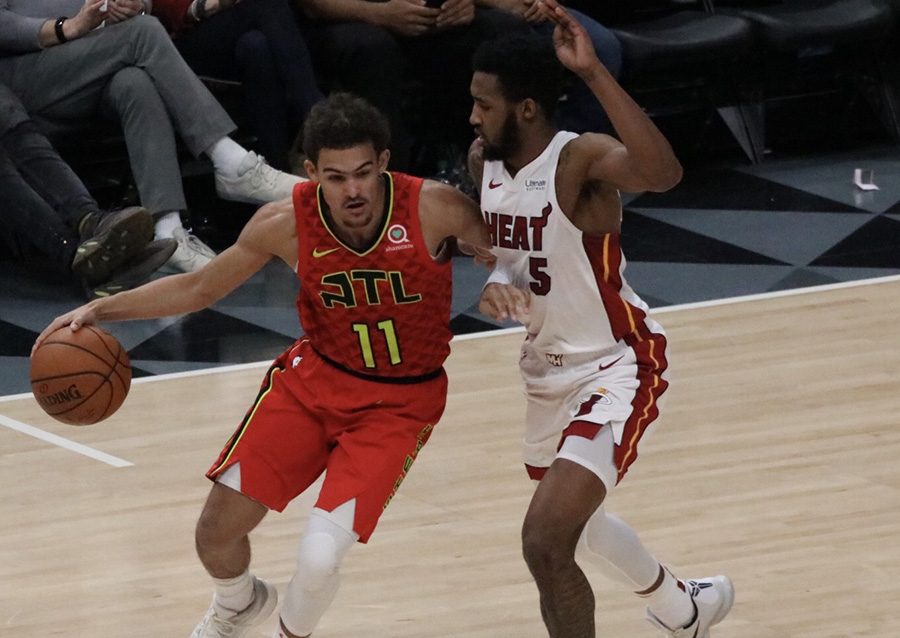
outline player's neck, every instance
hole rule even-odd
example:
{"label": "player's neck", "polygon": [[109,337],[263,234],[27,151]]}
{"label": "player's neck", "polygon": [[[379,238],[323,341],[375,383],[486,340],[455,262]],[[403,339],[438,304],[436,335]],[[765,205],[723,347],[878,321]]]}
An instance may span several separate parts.
{"label": "player's neck", "polygon": [[548,125],[521,133],[521,143],[517,152],[504,161],[504,166],[512,178],[524,167],[536,159],[548,146],[558,131],[553,125]]}

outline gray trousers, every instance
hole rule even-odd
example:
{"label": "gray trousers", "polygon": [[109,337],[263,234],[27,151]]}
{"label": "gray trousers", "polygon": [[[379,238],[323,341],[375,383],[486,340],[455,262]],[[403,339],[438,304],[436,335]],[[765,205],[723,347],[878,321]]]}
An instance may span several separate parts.
{"label": "gray trousers", "polygon": [[183,60],[166,32],[155,17],[141,15],[94,31],[84,37],[36,52],[0,58],[0,82],[10,87],[20,98],[29,114],[56,124],[76,123],[102,115],[119,119],[123,129],[132,170],[143,206],[155,213],[186,208],[176,147],[175,132],[179,134],[189,150],[197,156],[237,127],[221,106]]}

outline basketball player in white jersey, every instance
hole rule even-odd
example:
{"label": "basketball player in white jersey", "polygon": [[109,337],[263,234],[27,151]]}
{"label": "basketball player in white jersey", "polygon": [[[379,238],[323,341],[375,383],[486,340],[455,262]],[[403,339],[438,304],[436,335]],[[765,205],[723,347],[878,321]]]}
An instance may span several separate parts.
{"label": "basketball player in white jersey", "polygon": [[[543,619],[552,638],[595,637],[593,592],[575,557],[597,557],[647,602],[647,620],[670,637],[707,638],[710,627],[720,622],[732,607],[734,591],[726,575],[682,581],[661,565],[625,522],[604,510],[603,502],[637,457],[640,437],[658,416],[660,399],[668,385],[666,335],[647,314],[648,307],[623,280],[625,261],[620,248],[621,204],[618,191],[665,191],[679,182],[682,169],[665,138],[600,63],[583,28],[553,0],[543,0],[542,12],[556,22],[553,51],[539,39],[514,38],[484,44],[475,57],[471,89],[474,105],[470,120],[478,135],[470,156],[470,166],[480,187],[482,212],[491,229],[496,265],[481,297],[480,310],[493,317],[518,319],[528,328],[520,363],[528,399],[523,453],[530,477],[539,481],[523,525],[523,551],[538,588]],[[562,63],[588,85],[607,112],[621,141],[605,135],[558,132],[553,125],[553,110],[560,93]]]}

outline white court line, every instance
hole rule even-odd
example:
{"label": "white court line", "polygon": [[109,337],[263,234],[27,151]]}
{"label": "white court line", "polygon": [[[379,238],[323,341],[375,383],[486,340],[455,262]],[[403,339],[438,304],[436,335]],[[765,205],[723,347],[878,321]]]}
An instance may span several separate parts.
{"label": "white court line", "polygon": [[33,426],[0,415],[0,425],[85,456],[118,468],[133,466],[133,463],[105,453],[82,444],[71,441],[65,438],[42,430]]}
{"label": "white court line", "polygon": [[[895,275],[861,280],[749,295],[668,306],[651,310],[651,314],[658,314],[683,310],[703,308],[821,292],[833,290],[900,281],[900,275]],[[0,424],[7,427],[117,467],[125,467],[133,464],[31,426],[0,415]],[[163,374],[139,378],[132,382],[140,384],[250,369],[263,368],[271,365],[271,361],[256,362],[223,366],[191,371]],[[463,341],[524,332],[523,326],[454,336],[453,341]],[[31,397],[31,392],[0,397],[0,402],[11,401]]]}
{"label": "white court line", "polygon": [[[900,274],[882,277],[763,293],[667,306],[659,308],[651,308],[651,315],[690,309],[695,309],[799,295],[900,281]],[[272,360],[263,361],[221,366],[182,372],[160,374],[134,379],[133,383],[140,384],[243,370],[270,367]],[[519,333],[524,331],[524,327],[512,327],[454,336],[452,341],[463,341]],[[0,397],[0,403],[31,397],[31,392]]]}

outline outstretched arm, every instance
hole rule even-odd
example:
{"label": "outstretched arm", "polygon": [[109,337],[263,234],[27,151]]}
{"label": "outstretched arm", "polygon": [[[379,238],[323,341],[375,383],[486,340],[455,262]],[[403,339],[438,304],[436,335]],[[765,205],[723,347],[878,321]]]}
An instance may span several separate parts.
{"label": "outstretched arm", "polygon": [[556,24],[553,35],[554,47],[561,63],[580,77],[590,89],[604,108],[621,142],[604,135],[588,134],[570,142],[567,170],[571,179],[603,181],[625,191],[665,191],[676,185],[681,179],[682,169],[667,140],[644,112],[618,83],[597,57],[593,45],[583,27],[555,0],[540,0],[541,8],[545,15]]}
{"label": "outstretched arm", "polygon": [[[94,300],[56,318],[38,337],[32,351],[52,332],[68,324],[75,331],[84,325],[112,321],[153,318],[193,312],[208,307],[229,293],[255,273],[274,255],[285,257],[273,239],[277,233],[287,233],[291,237],[293,228],[283,228],[285,215],[277,215],[284,203],[267,205],[260,209],[248,223],[235,244],[227,249],[198,271],[157,279],[134,289],[109,297]],[[293,224],[292,215],[288,220]]]}
{"label": "outstretched arm", "polygon": [[423,185],[420,197],[420,217],[424,236],[432,255],[436,255],[445,241],[452,237],[471,249],[474,253],[482,258],[490,258],[490,233],[483,219],[478,205],[471,199],[452,186],[427,179]]}

